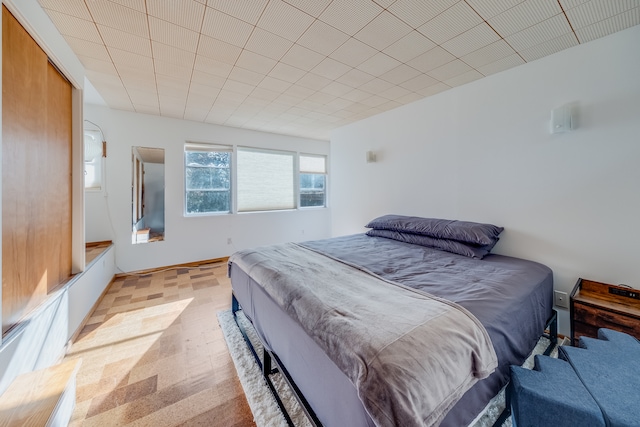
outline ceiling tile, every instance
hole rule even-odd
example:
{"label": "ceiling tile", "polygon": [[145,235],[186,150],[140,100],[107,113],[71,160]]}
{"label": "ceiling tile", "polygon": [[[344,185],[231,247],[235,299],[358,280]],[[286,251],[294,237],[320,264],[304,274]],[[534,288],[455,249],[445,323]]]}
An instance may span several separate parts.
{"label": "ceiling tile", "polygon": [[294,44],[289,50],[281,59],[282,62],[306,71],[309,71],[319,64],[324,58],[324,56],[297,44]]}
{"label": "ceiling tile", "polygon": [[170,1],[162,0],[146,0],[147,11],[150,15],[189,29],[195,31],[200,31],[203,19],[205,8],[203,4],[193,0]]}
{"label": "ceiling tile", "polygon": [[206,35],[239,47],[244,47],[253,30],[253,26],[239,19],[208,7],[207,6],[202,25],[202,34]]}
{"label": "ceiling tile", "polygon": [[565,18],[564,14],[560,14],[553,17],[512,35],[506,38],[506,41],[518,52],[532,47],[548,41],[565,34],[572,33],[571,28]]}
{"label": "ceiling tile", "polygon": [[349,39],[348,35],[336,29],[321,21],[316,20],[298,40],[297,43],[312,50],[325,55],[329,55]]}
{"label": "ceiling tile", "polygon": [[243,50],[235,65],[249,70],[250,70],[264,74],[268,74],[273,68],[277,63],[277,61],[267,57],[247,50]]}
{"label": "ceiling tile", "polygon": [[117,76],[117,71],[114,65],[111,61],[107,61],[85,56],[78,57],[87,71],[97,71],[102,73],[106,75]]}
{"label": "ceiling tile", "polygon": [[617,15],[636,8],[640,7],[640,1],[636,0],[620,0],[616,1],[606,0],[592,0],[566,11],[567,16],[574,29],[580,29],[613,16]]}
{"label": "ceiling tile", "polygon": [[244,95],[249,95],[253,90],[253,85],[248,84],[228,79],[222,89],[221,94],[223,91],[227,91]]}
{"label": "ceiling tile", "polygon": [[184,114],[184,119],[187,120],[199,122],[203,122],[206,118],[209,112],[209,109],[199,108],[190,106],[188,101]]}
{"label": "ceiling tile", "polygon": [[444,83],[439,82],[423,89],[418,92],[421,96],[427,97],[428,96],[432,96],[436,94],[444,91],[450,89],[450,87]]}
{"label": "ceiling tile", "polygon": [[372,107],[376,107],[385,103],[388,102],[388,99],[382,97],[377,95],[373,95],[361,101],[363,104]]}
{"label": "ceiling tile", "polygon": [[329,79],[333,80],[337,79],[352,69],[352,68],[344,64],[333,59],[327,57],[315,67],[310,72],[320,75]]}
{"label": "ceiling tile", "polygon": [[145,56],[152,56],[151,44],[149,38],[137,36],[109,27],[102,25],[98,25],[98,30],[106,46],[116,48]]}
{"label": "ceiling tile", "polygon": [[355,39],[352,38],[348,40],[331,54],[330,57],[352,67],[355,67],[374,56],[377,52],[375,49]]}
{"label": "ceiling tile", "polygon": [[234,80],[243,83],[251,85],[256,86],[265,78],[265,75],[260,73],[255,72],[242,68],[238,67],[234,67],[228,77],[228,79]]}
{"label": "ceiling tile", "polygon": [[526,29],[561,13],[562,11],[557,0],[528,0],[490,19],[488,22],[501,36],[506,38],[508,36]]}
{"label": "ceiling tile", "polygon": [[196,52],[198,44],[199,37],[198,33],[168,22],[159,19],[154,17],[149,17],[148,20],[151,39],[162,43],[190,51],[191,52]]}
{"label": "ceiling tile", "polygon": [[110,27],[115,28],[128,33],[143,37],[149,37],[149,32],[147,22],[147,14],[109,1],[90,1],[87,4],[93,18],[97,24],[101,24]]}
{"label": "ceiling tile", "polygon": [[201,55],[196,55],[194,69],[212,75],[223,78],[227,77],[234,65],[226,63]]}
{"label": "ceiling tile", "polygon": [[134,53],[119,49],[110,47],[108,49],[111,58],[116,66],[124,66],[129,67],[136,68],[140,70],[144,70],[149,72],[153,72],[153,62],[152,58],[146,56],[138,55]]}
{"label": "ceiling tile", "polygon": [[307,88],[312,90],[317,91],[322,89],[333,81],[329,79],[312,73],[306,73],[301,79],[300,78],[296,84]]}
{"label": "ceiling tile", "polygon": [[411,93],[413,93],[411,91],[400,86],[394,86],[378,94],[381,96],[386,98],[390,100],[398,99]]}
{"label": "ceiling tile", "polygon": [[383,53],[379,52],[358,66],[357,68],[361,70],[374,76],[379,76],[400,65],[400,62]]}
{"label": "ceiling tile", "polygon": [[413,30],[408,34],[383,50],[384,53],[401,62],[407,62],[416,57],[434,48],[437,45],[417,31]]}
{"label": "ceiling tile", "polygon": [[383,11],[353,37],[378,50],[382,50],[401,39],[412,31],[412,28],[387,11]]}
{"label": "ceiling tile", "polygon": [[428,72],[428,75],[440,81],[444,81],[453,77],[458,76],[471,70],[471,67],[462,61],[457,59],[442,66]]}
{"label": "ceiling tile", "polygon": [[434,0],[426,1],[404,0],[398,0],[388,8],[389,11],[415,29],[419,27],[437,16],[458,2],[460,0]]}
{"label": "ceiling tile", "polygon": [[489,25],[485,23],[481,23],[481,24],[442,44],[442,47],[455,56],[461,57],[488,45],[501,39]]}
{"label": "ceiling tile", "polygon": [[280,60],[293,45],[294,43],[284,38],[259,28],[255,28],[246,45],[245,49],[268,57],[275,60]]}
{"label": "ceiling tile", "polygon": [[331,0],[315,0],[311,1],[307,0],[284,0],[289,4],[316,18],[322,13],[331,2]]}
{"label": "ceiling tile", "polygon": [[576,34],[581,43],[587,42],[639,24],[640,24],[640,7],[639,7],[598,22],[589,26],[576,30]]}
{"label": "ceiling tile", "polygon": [[423,72],[427,72],[445,64],[455,59],[455,56],[439,46],[419,56],[408,62],[409,65]]}
{"label": "ceiling tile", "polygon": [[257,26],[265,30],[278,35],[294,42],[307,30],[314,20],[313,17],[290,5],[281,0],[270,0],[259,21]]}
{"label": "ceiling tile", "polygon": [[84,0],[38,0],[39,3],[43,8],[48,9],[69,15],[86,20],[93,20],[86,5]]}
{"label": "ceiling tile", "polygon": [[470,70],[457,76],[445,80],[442,82],[451,87],[460,86],[479,79],[485,76],[473,68]]}
{"label": "ceiling tile", "polygon": [[395,84],[399,84],[410,79],[415,77],[420,74],[422,74],[421,72],[405,64],[401,64],[401,65],[387,72],[380,76],[380,78],[391,83]]}
{"label": "ceiling tile", "polygon": [[208,0],[207,5],[234,17],[242,20],[253,25],[257,23],[269,0],[253,0],[249,1],[227,0]]}
{"label": "ceiling tile", "polygon": [[367,92],[371,94],[377,94],[393,87],[393,84],[387,81],[383,80],[379,78],[376,78],[360,86],[358,89]]}
{"label": "ceiling tile", "polygon": [[98,31],[95,23],[90,21],[85,20],[69,15],[51,10],[47,10],[47,13],[54,24],[60,33],[65,36],[69,35],[78,38],[84,39],[91,42],[98,43],[102,43],[102,40]]}
{"label": "ceiling tile", "polygon": [[374,79],[375,77],[363,71],[354,68],[349,71],[337,79],[336,81],[355,88],[360,86]]}
{"label": "ceiling tile", "polygon": [[441,44],[454,37],[474,27],[483,22],[482,18],[466,3],[461,1],[416,29],[435,43]]}
{"label": "ceiling tile", "polygon": [[82,39],[70,36],[65,36],[65,39],[72,49],[78,56],[82,56],[109,62],[112,61],[105,46],[100,43],[96,43]]}
{"label": "ceiling tile", "polygon": [[368,0],[333,0],[320,16],[320,20],[338,29],[351,36],[355,34],[382,12],[383,10],[380,6]]}
{"label": "ceiling tile", "polygon": [[485,75],[485,76],[493,74],[512,68],[516,66],[524,64],[525,62],[521,56],[517,54],[514,54],[507,57],[498,60],[478,68],[478,71]]}
{"label": "ceiling tile", "polygon": [[422,74],[418,76],[400,84],[400,86],[404,88],[413,92],[416,92],[420,90],[438,83],[436,79],[425,74]]}
{"label": "ceiling tile", "polygon": [[591,1],[592,0],[560,0],[560,3],[562,7],[565,11],[572,8],[576,7],[584,3]]}
{"label": "ceiling tile", "polygon": [[266,76],[260,83],[257,87],[279,93],[282,93],[288,89],[292,84],[292,83],[269,76]]}
{"label": "ceiling tile", "polygon": [[280,62],[268,73],[271,77],[286,81],[290,83],[294,83],[307,73],[303,70]]}
{"label": "ceiling tile", "polygon": [[207,36],[202,35],[199,42],[197,55],[202,55],[223,62],[234,65],[237,60],[242,50],[241,48]]}
{"label": "ceiling tile", "polygon": [[158,42],[153,41],[152,43],[153,55],[154,59],[168,62],[173,64],[192,68],[195,61],[195,53],[194,53]]}
{"label": "ceiling tile", "polygon": [[485,20],[487,20],[506,11],[511,8],[527,0],[466,0],[469,5]]}
{"label": "ceiling tile", "polygon": [[162,75],[174,77],[184,80],[188,82],[191,78],[192,72],[192,67],[183,67],[174,63],[163,61],[162,60],[154,59],[154,62],[156,75]]}
{"label": "ceiling tile", "polygon": [[327,85],[321,91],[339,97],[344,95],[350,92],[354,88],[335,81]]}
{"label": "ceiling tile", "polygon": [[522,57],[528,62],[535,60],[540,58],[579,44],[574,33],[569,33],[537,45],[528,49],[525,49],[519,52]]}
{"label": "ceiling tile", "polygon": [[461,57],[462,60],[473,68],[477,68],[488,64],[502,58],[506,57],[515,53],[515,52],[505,40],[501,39],[489,45]]}
{"label": "ceiling tile", "polygon": [[[143,13],[146,11],[145,0],[107,0],[116,3],[122,6],[126,6],[127,7]],[[97,1],[95,0],[88,0],[91,1]]]}

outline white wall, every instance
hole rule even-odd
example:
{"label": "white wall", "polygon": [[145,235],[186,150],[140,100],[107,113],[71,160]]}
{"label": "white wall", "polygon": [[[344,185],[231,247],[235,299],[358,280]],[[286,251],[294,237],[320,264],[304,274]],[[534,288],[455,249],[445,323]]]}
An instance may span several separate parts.
{"label": "white wall", "polygon": [[[640,25],[632,28],[442,93],[336,130],[332,134],[332,180],[341,184],[332,188],[332,235],[340,235],[365,231],[362,226],[375,216],[393,213],[494,223],[506,227],[494,252],[540,261],[554,269],[555,288],[569,293],[579,277],[611,283],[624,283],[640,288],[637,242],[640,238],[640,114]],[[578,110],[578,129],[569,133],[551,135],[549,131],[550,110],[565,103],[575,103]],[[378,152],[378,163],[365,164],[365,152],[372,149]],[[561,333],[569,334],[568,313],[561,310]]]}
{"label": "white wall", "polygon": [[[184,145],[186,141],[238,145],[325,154],[329,154],[329,142],[292,137],[114,110],[104,107],[85,105],[85,118],[101,126],[107,141],[106,178],[106,195],[86,194],[86,235],[94,240],[113,240],[116,245],[116,265],[123,271],[133,271],[227,256],[239,249],[282,242],[328,238],[331,230],[330,208],[291,211],[219,215],[198,217],[185,217],[183,213],[184,197]],[[131,245],[131,146],[140,146],[165,149],[165,241]],[[227,238],[232,238],[232,244],[227,244]],[[93,221],[94,215],[102,220]]]}

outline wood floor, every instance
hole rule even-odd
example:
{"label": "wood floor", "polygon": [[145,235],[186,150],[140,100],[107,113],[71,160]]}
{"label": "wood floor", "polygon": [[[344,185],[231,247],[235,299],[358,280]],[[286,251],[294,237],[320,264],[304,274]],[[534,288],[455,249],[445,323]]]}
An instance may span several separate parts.
{"label": "wood floor", "polygon": [[77,402],[70,426],[255,426],[253,419],[217,321],[216,312],[230,307],[231,289],[224,262],[196,268],[179,268],[141,276],[128,276],[115,280],[68,352],[65,360],[82,358],[82,365],[77,377]]}

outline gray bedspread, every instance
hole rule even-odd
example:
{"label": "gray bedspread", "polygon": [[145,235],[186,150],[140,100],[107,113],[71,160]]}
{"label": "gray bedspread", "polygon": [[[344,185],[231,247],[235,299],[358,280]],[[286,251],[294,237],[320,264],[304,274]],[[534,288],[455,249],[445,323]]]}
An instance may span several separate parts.
{"label": "gray bedspread", "polygon": [[229,260],[230,264],[236,264],[263,288],[320,346],[356,387],[364,406],[378,426],[438,425],[450,409],[473,384],[491,374],[497,366],[497,358],[487,331],[469,311],[455,303],[377,276],[309,249],[291,243],[235,253]]}

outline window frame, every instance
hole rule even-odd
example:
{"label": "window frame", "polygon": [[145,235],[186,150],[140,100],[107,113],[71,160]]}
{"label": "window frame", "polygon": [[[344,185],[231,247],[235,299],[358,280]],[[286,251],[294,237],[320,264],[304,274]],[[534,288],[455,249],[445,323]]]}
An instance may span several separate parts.
{"label": "window frame", "polygon": [[[183,215],[186,217],[195,217],[210,216],[227,215],[235,213],[234,207],[235,205],[234,189],[235,185],[235,150],[234,146],[221,144],[209,143],[186,142],[184,146],[183,153]],[[227,191],[229,195],[229,210],[221,211],[193,212],[188,212],[188,193],[195,191],[203,191],[203,189],[193,189],[189,190],[187,187],[187,168],[196,166],[188,166],[187,161],[187,152],[206,152],[221,153],[219,152],[229,153],[230,156],[228,170],[229,168],[229,188]],[[214,165],[206,168],[216,168]]]}

